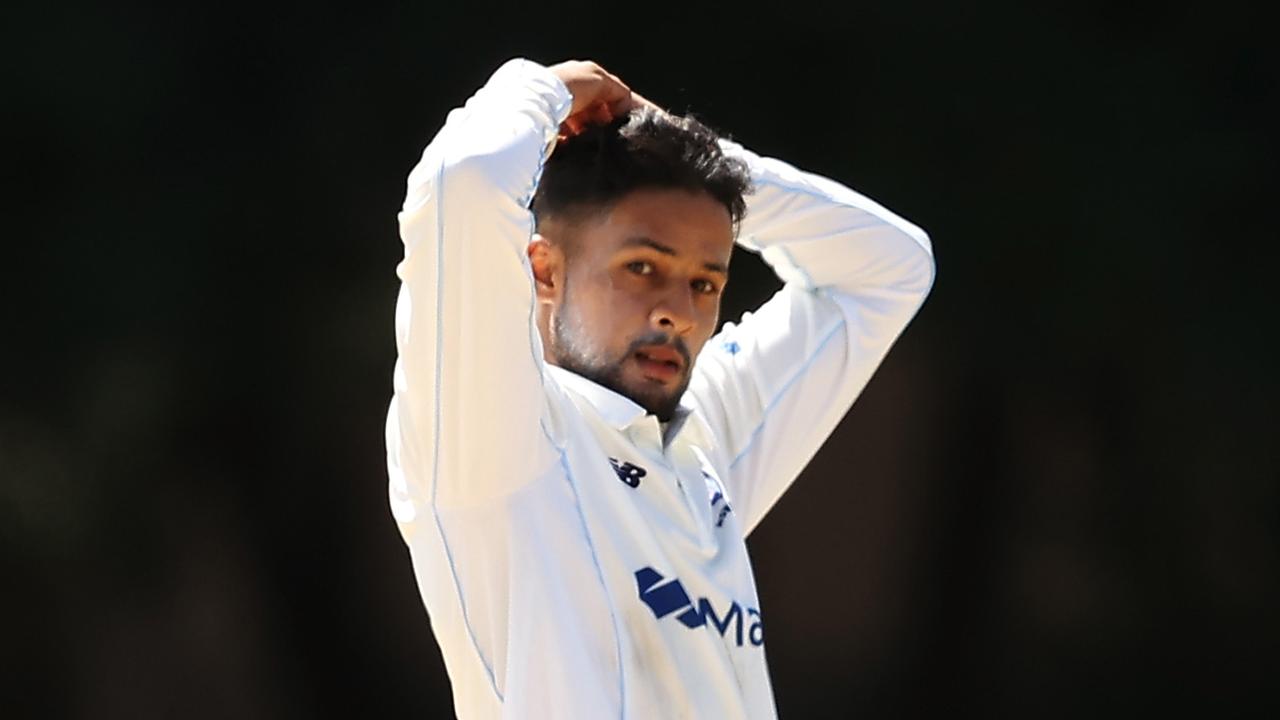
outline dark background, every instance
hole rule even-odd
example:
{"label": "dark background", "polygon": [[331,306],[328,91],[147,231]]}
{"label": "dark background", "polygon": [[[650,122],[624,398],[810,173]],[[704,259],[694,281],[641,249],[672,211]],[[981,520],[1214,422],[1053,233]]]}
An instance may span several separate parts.
{"label": "dark background", "polygon": [[[322,3],[206,3],[181,7],[11,5],[2,28],[6,202],[0,321],[0,713],[7,717],[164,718],[451,717],[447,679],[387,504],[383,427],[394,354],[392,316],[399,249],[395,219],[407,173],[444,118],[509,57],[595,59],[658,103],[699,116],[756,150],[847,182],[930,231],[940,271],[933,293],[838,431],[750,541],[768,627],[768,651],[780,713],[787,718],[901,717],[925,712],[1003,717],[1143,715],[1155,707],[1222,717],[1273,707],[1280,666],[1280,435],[1274,335],[1277,43],[1259,3],[1178,8],[1162,3],[849,4],[836,11],[802,3],[706,8],[683,2],[524,7],[404,2],[337,9]],[[725,307],[730,318],[772,293],[773,279],[752,256],[740,256]]]}

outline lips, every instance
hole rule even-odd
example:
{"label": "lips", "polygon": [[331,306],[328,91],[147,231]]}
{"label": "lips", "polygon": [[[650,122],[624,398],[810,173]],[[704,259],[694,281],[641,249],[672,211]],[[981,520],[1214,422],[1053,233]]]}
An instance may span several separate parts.
{"label": "lips", "polygon": [[634,357],[647,377],[657,380],[668,381],[679,376],[683,369],[684,362],[680,353],[670,347],[664,346],[647,346],[636,351]]}

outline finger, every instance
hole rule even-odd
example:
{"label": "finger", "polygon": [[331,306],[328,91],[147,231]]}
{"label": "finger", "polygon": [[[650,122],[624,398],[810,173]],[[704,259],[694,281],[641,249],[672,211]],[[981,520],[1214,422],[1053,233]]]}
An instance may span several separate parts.
{"label": "finger", "polygon": [[634,105],[630,92],[626,97],[619,98],[609,103],[608,108],[611,113],[615,116],[621,115],[630,111]]}
{"label": "finger", "polygon": [[570,116],[562,123],[561,128],[564,134],[570,137],[575,136],[581,132],[582,126],[581,119],[577,116]]}
{"label": "finger", "polygon": [[596,100],[611,106],[618,102],[627,99],[631,94],[630,88],[616,76],[604,71],[606,77],[605,84]]}
{"label": "finger", "polygon": [[626,113],[637,107],[650,107],[656,110],[664,111],[662,108],[635,92],[630,92],[627,97],[621,99],[615,102],[610,105],[610,110],[615,116]]}
{"label": "finger", "polygon": [[613,120],[614,114],[606,103],[601,103],[592,107],[588,112],[589,121],[601,124],[607,124]]}
{"label": "finger", "polygon": [[578,135],[591,125],[606,125],[613,120],[614,115],[606,104],[601,102],[586,108],[567,117],[561,125],[561,130],[570,136]]}
{"label": "finger", "polygon": [[647,106],[665,112],[665,110],[653,102],[637,93],[633,92],[632,91],[631,96],[632,101],[638,106]]}

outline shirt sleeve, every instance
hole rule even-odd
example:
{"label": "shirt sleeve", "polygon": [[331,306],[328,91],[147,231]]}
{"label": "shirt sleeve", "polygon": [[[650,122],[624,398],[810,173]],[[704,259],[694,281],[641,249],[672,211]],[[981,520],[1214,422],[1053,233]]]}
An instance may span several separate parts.
{"label": "shirt sleeve", "polygon": [[843,417],[930,291],[936,273],[931,244],[924,231],[864,196],[832,180],[800,170],[780,160],[762,157],[725,138],[719,142],[726,154],[747,162],[755,189],[740,229],[739,244],[759,253],[784,282],[784,287],[759,309],[724,327],[700,352],[689,389],[694,404],[716,437],[716,453],[726,469],[726,491],[748,534],[801,471]]}
{"label": "shirt sleeve", "polygon": [[[387,437],[393,513],[402,524],[413,520],[424,502],[446,505],[476,502],[508,493],[558,458],[545,428],[547,398],[543,392],[543,350],[533,321],[534,289],[526,248],[534,226],[529,201],[573,99],[564,84],[543,65],[515,58],[503,64],[463,106],[452,111],[408,177],[407,193],[399,221],[405,256],[396,269],[401,282],[395,317],[398,358],[394,374],[394,395],[388,415]],[[511,458],[520,458],[519,472],[511,467]]]}

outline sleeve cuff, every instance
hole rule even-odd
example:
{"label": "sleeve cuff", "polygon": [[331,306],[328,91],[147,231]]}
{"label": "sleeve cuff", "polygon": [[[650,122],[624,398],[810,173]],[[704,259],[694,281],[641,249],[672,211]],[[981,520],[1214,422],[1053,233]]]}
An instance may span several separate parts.
{"label": "sleeve cuff", "polygon": [[546,156],[550,155],[558,138],[560,126],[571,112],[574,97],[561,79],[546,67],[536,62],[523,58],[512,58],[501,65],[491,76],[485,86],[501,93],[527,93],[531,95],[530,99],[535,100],[545,115],[547,121],[543,128],[543,141],[546,147]]}

